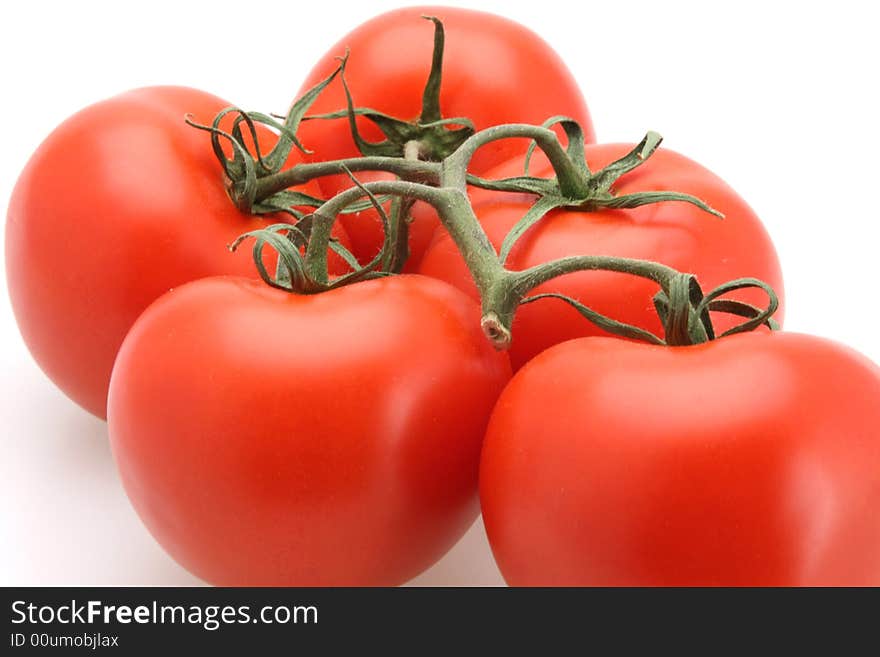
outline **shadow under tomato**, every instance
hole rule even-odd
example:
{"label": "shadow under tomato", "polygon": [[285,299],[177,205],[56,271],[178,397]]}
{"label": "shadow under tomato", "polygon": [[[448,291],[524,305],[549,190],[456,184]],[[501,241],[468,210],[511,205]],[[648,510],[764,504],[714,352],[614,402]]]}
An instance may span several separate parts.
{"label": "shadow under tomato", "polygon": [[493,559],[481,517],[480,516],[454,547],[439,561],[431,568],[412,580],[406,585],[419,587],[440,586],[472,587],[477,586],[504,586],[505,583]]}
{"label": "shadow under tomato", "polygon": [[152,539],[130,505],[119,480],[109,444],[106,423],[84,411],[62,395],[31,363],[15,363],[6,386],[4,405],[7,430],[0,441],[0,516],[11,539],[1,550],[8,569],[3,584],[38,585],[195,585],[202,583],[174,563]]}

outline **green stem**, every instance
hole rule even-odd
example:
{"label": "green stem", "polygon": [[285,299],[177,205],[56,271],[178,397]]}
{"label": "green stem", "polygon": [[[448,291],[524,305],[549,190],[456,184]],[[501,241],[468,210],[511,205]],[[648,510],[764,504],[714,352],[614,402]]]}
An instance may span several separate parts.
{"label": "green stem", "polygon": [[[542,284],[566,274],[582,271],[613,271],[641,277],[657,283],[663,290],[667,289],[676,276],[681,276],[677,270],[655,262],[620,257],[584,255],[567,257],[541,264],[522,271],[512,272],[504,269],[504,277],[487,287],[492,295],[483,297],[483,319],[481,324],[487,337],[497,348],[504,349],[510,345],[512,321],[516,311],[530,291]],[[633,327],[619,325],[625,329],[620,334],[631,335]]]}
{"label": "green stem", "polygon": [[364,196],[366,191],[376,194],[410,198],[428,203],[434,207],[467,261],[481,292],[491,287],[504,270],[499,261],[492,245],[475,216],[465,193],[453,188],[440,188],[404,180],[372,182],[341,192],[325,203],[314,212],[311,236],[306,251],[306,270],[309,275],[320,282],[328,281],[327,262],[327,250],[333,224],[341,211]]}
{"label": "green stem", "polygon": [[440,163],[383,156],[372,156],[368,157],[358,157],[322,162],[298,164],[288,169],[258,179],[256,185],[255,202],[260,202],[279,192],[324,176],[363,171],[384,171],[412,181],[438,183],[440,178]]}
{"label": "green stem", "polygon": [[[311,230],[302,266],[296,265],[297,254],[275,235],[256,230],[252,235],[290,252],[287,267],[297,274],[298,285],[290,287],[307,293],[331,288],[346,281],[330,282],[327,264],[332,228],[338,214],[366,195],[377,205],[376,195],[395,196],[395,213],[400,214],[405,205],[417,200],[433,206],[469,268],[482,300],[482,330],[496,348],[507,349],[511,342],[511,328],[515,312],[521,304],[549,297],[562,299],[574,307],[586,318],[611,333],[659,344],[680,345],[695,344],[715,338],[708,312],[713,310],[733,313],[748,318],[746,322],[725,334],[754,329],[761,325],[775,326],[770,317],[778,304],[775,295],[768,285],[754,279],[743,279],[724,284],[704,297],[694,276],[655,262],[635,259],[594,255],[571,256],[517,271],[506,270],[474,213],[465,190],[455,186],[438,187],[405,180],[379,181],[361,184],[355,180],[356,187],[343,191],[327,201],[310,216]],[[621,323],[602,315],[573,299],[554,293],[525,297],[531,290],[555,278],[579,271],[611,271],[642,277],[658,284],[660,290],[654,299],[666,336],[665,341],[638,327]],[[387,248],[398,249],[400,238],[386,221],[386,245],[374,261],[349,276],[351,281],[382,274],[376,267],[396,262],[397,253],[388,254]],[[738,302],[728,302],[718,299],[720,295],[746,287],[758,287],[768,292],[769,308],[763,310]],[[448,160],[444,167],[444,177],[451,178]],[[465,157],[451,162],[464,165]],[[466,178],[458,170],[458,182]]]}
{"label": "green stem", "polygon": [[[711,210],[696,198],[669,192],[645,192],[615,198],[609,189],[616,179],[642,163],[659,146],[660,136],[650,132],[634,150],[596,174],[590,172],[583,155],[577,124],[561,117],[570,144],[566,150],[550,127],[516,124],[496,126],[471,135],[441,163],[421,160],[433,152],[422,138],[402,141],[402,158],[377,155],[326,162],[299,164],[285,171],[271,171],[259,178],[249,174],[246,201],[254,205],[320,176],[347,173],[356,185],[325,202],[312,214],[304,258],[283,239],[271,231],[252,231],[259,244],[269,243],[285,252],[285,282],[276,277],[274,285],[306,292],[320,291],[368,277],[399,272],[408,252],[407,214],[415,200],[431,204],[465,260],[481,297],[483,314],[481,325],[486,337],[499,349],[510,347],[513,316],[521,304],[549,297],[563,299],[585,317],[611,333],[671,345],[694,344],[715,338],[708,311],[725,309],[749,320],[731,332],[750,330],[765,323],[772,326],[770,317],[776,306],[775,294],[762,283],[747,279],[726,284],[704,297],[694,277],[658,263],[635,259],[592,255],[572,256],[518,271],[507,270],[473,211],[468,198],[468,183],[538,193],[539,203],[505,241],[502,257],[509,252],[514,240],[555,206],[635,207],[648,202],[683,200]],[[617,322],[568,297],[554,293],[525,297],[531,290],[555,278],[572,272],[602,270],[634,275],[656,282],[661,288],[654,301],[664,327],[666,341],[638,327]],[[348,275],[330,281],[327,263],[333,225],[340,212],[367,195],[385,222],[386,241],[380,254]],[[469,162],[480,147],[507,138],[528,138],[545,153],[556,175],[555,181],[526,177],[504,181],[484,181],[468,175]],[[718,295],[740,287],[767,288],[771,303],[765,311],[744,304],[715,299]],[[387,171],[400,179],[360,184],[351,173],[357,171]],[[425,93],[425,107],[436,105],[439,79],[436,88],[429,83]],[[390,218],[375,195],[394,196]],[[438,24],[439,45],[434,52],[442,52],[442,30]]]}
{"label": "green stem", "polygon": [[[383,260],[382,271],[394,273],[400,273],[409,257],[409,237],[410,213],[415,202],[411,197],[395,197],[392,203],[389,225],[389,230],[385,240],[388,245],[386,256]],[[404,144],[404,159],[410,161],[419,161],[423,155],[420,142],[412,139]],[[412,181],[412,178],[403,178]],[[442,54],[442,41],[440,49]],[[440,22],[435,19],[435,24]],[[440,31],[442,36],[442,25]]]}
{"label": "green stem", "polygon": [[680,273],[671,267],[650,261],[609,256],[581,255],[583,256],[571,256],[538,265],[515,273],[513,279],[513,286],[520,298],[536,287],[548,281],[563,275],[579,271],[595,271],[600,270],[624,273],[648,279],[655,282],[663,289],[667,289],[671,280]]}
{"label": "green stem", "polygon": [[[506,270],[473,212],[466,193],[454,187],[436,187],[408,181],[398,180],[370,182],[340,193],[325,203],[314,213],[311,234],[305,256],[305,271],[309,278],[323,285],[328,282],[327,253],[333,223],[341,211],[367,194],[394,196],[398,199],[420,200],[434,206],[444,225],[463,256],[481,296],[483,316],[481,323],[484,333],[497,349],[509,348],[514,314],[528,292],[545,282],[566,274],[581,271],[613,271],[642,277],[657,283],[664,292],[668,293],[674,282],[683,276],[675,269],[655,262],[608,256],[571,256],[515,272]],[[673,294],[674,303],[681,303]]]}
{"label": "green stem", "polygon": [[409,255],[409,213],[415,201],[408,197],[395,196],[391,204],[389,220],[389,229],[386,238],[386,242],[389,246],[386,250],[385,256],[382,260],[381,271],[400,274]]}
{"label": "green stem", "polygon": [[445,34],[442,22],[434,16],[424,16],[422,17],[433,22],[434,26],[434,42],[431,67],[428,79],[423,90],[422,107],[419,123],[425,124],[439,121],[443,118],[440,106],[440,97],[443,57],[445,45]]}
{"label": "green stem", "polygon": [[526,124],[505,124],[484,129],[468,138],[464,143],[443,162],[440,185],[446,187],[454,187],[464,190],[468,181],[467,172],[470,161],[479,148],[494,141],[511,138],[527,138],[533,140],[546,155],[555,172],[560,191],[563,195],[575,199],[582,198],[589,193],[589,174],[577,166],[568,155],[553,131],[547,128]]}
{"label": "green stem", "polygon": [[[549,297],[565,300],[589,320],[617,335],[673,345],[695,344],[714,338],[708,310],[725,310],[748,318],[736,331],[751,330],[764,323],[772,327],[770,316],[775,308],[775,296],[769,291],[771,302],[766,312],[741,304],[715,301],[716,296],[734,288],[767,286],[746,278],[713,291],[706,302],[694,277],[658,263],[635,259],[592,255],[572,256],[518,271],[507,270],[472,209],[466,191],[470,178],[466,169],[474,153],[482,146],[497,140],[515,137],[532,139],[545,153],[556,171],[559,188],[576,197],[597,180],[563,149],[553,130],[536,126],[515,124],[492,127],[472,136],[440,164],[418,160],[420,144],[414,141],[404,146],[405,158],[375,156],[303,165],[263,178],[260,193],[269,196],[274,192],[321,175],[368,170],[387,170],[403,179],[360,184],[331,198],[311,215],[311,232],[305,254],[301,287],[307,291],[325,289],[334,285],[329,279],[327,260],[332,228],[338,214],[366,195],[376,204],[375,194],[395,197],[390,218],[382,211],[386,224],[386,243],[376,261],[361,268],[350,280],[400,270],[407,246],[406,215],[412,202],[423,201],[433,206],[466,262],[481,297],[483,314],[481,325],[486,336],[499,350],[510,347],[511,327],[516,309],[523,303]],[[525,297],[531,290],[555,278],[575,271],[614,271],[651,280],[661,288],[654,300],[666,333],[665,341],[637,327],[614,321],[572,299],[554,293]],[[657,140],[650,133],[644,144],[610,168],[604,179],[634,166],[633,162],[654,150]]]}

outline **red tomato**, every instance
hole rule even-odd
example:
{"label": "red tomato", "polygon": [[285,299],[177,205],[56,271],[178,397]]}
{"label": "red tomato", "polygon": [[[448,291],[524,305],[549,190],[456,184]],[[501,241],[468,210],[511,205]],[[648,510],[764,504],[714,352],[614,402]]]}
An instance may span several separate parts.
{"label": "red tomato", "polygon": [[880,585],[880,368],[848,348],[808,335],[763,332],[736,335],[692,347],[661,347],[610,338],[585,338],[559,345],[538,356],[515,376],[500,398],[490,422],[481,462],[481,499],[486,528],[497,561],[507,582],[517,585]]}
{"label": "red tomato", "polygon": [[225,276],[192,282],[158,299],[137,321],[122,346],[113,372],[109,401],[110,440],[125,488],[143,521],[166,550],[186,568],[211,583],[225,585],[397,585],[413,577],[447,552],[478,514],[477,479],[480,449],[490,410],[511,374],[507,357],[493,349],[479,331],[479,307],[455,288],[428,278],[406,275],[369,281],[310,296],[290,294],[251,280]]}
{"label": "red tomato", "polygon": [[[7,277],[13,307],[23,338],[40,366],[69,397],[97,416],[105,416],[107,389],[114,357],[129,327],[146,306],[165,291],[190,280],[225,273],[256,276],[250,253],[230,254],[224,246],[244,232],[283,220],[278,217],[258,218],[240,213],[226,195],[222,170],[213,153],[209,135],[185,124],[184,115],[191,112],[197,121],[208,124],[228,103],[202,91],[178,87],[154,87],[135,90],[92,105],[65,121],[40,145],[17,182],[9,207],[6,230]],[[306,190],[319,195],[316,185]],[[336,237],[348,241],[341,231]]]}
{"label": "red tomato", "polygon": [[[714,174],[692,160],[667,149],[660,149],[641,166],[620,178],[614,188],[618,195],[650,190],[683,192],[694,195],[726,215],[723,221],[686,202],[664,202],[627,210],[574,211],[561,209],[550,213],[519,240],[506,262],[509,269],[519,270],[569,255],[608,255],[656,261],[697,276],[705,291],[737,277],[755,277],[771,285],[780,297],[780,309],[775,317],[781,322],[783,303],[782,275],[774,247],[760,220],[739,195]],[[663,335],[660,323],[651,301],[657,284],[626,274],[607,272],[580,272],[557,278],[535,289],[532,294],[554,291],[565,294],[610,317]],[[578,337],[603,334],[567,304],[559,301],[545,300],[520,307],[513,323],[510,357],[514,370],[553,344]],[[534,196],[490,193],[475,189],[472,196],[476,214],[497,250],[506,235],[534,202]],[[418,272],[444,280],[478,298],[477,290],[459,252],[445,230],[438,229]],[[603,144],[586,146],[587,162],[595,172],[632,149],[631,144]],[[522,160],[511,160],[488,174],[491,179],[522,175]],[[745,290],[729,295],[733,299],[760,305],[764,300],[762,291]],[[716,318],[716,329],[725,330],[741,320],[724,315]],[[532,169],[532,175],[550,177],[552,172],[548,165]]]}
{"label": "red tomato", "polygon": [[[422,108],[422,92],[431,67],[434,25],[421,17],[430,14],[443,21],[446,37],[441,90],[441,108],[444,118],[465,117],[472,120],[477,130],[503,123],[540,123],[560,113],[580,121],[588,142],[594,141],[592,126],[583,96],[569,70],[552,48],[528,28],[496,15],[451,7],[410,7],[378,15],[341,39],[318,63],[304,82],[301,93],[328,76],[338,64],[337,58],[350,49],[346,75],[356,105],[375,109],[403,120],[417,120]],[[298,131],[304,145],[315,151],[314,157],[323,161],[359,155],[345,120],[305,122]],[[383,237],[382,224],[374,210],[341,218],[362,263],[370,259],[380,249]],[[414,271],[439,221],[431,208],[418,202],[412,213],[409,271]],[[528,144],[526,140],[504,140],[481,149],[473,160],[471,171],[478,174],[524,151]],[[312,107],[313,114],[338,110],[347,106],[342,84],[328,86]],[[327,196],[352,186],[347,175],[324,178],[319,183]],[[369,141],[381,141],[383,135],[372,123],[360,118],[358,123],[362,136]],[[360,172],[357,178],[365,182],[378,177]]]}

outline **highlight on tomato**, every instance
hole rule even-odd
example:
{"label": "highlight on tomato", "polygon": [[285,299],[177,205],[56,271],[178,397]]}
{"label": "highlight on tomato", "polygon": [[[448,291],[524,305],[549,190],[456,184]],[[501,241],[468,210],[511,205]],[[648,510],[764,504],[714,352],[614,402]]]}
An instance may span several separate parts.
{"label": "highlight on tomato", "polygon": [[[453,7],[408,7],[384,13],[364,23],[345,36],[321,58],[303,83],[303,90],[311,87],[337,67],[339,56],[349,53],[344,77],[358,111],[356,142],[343,119],[305,121],[298,132],[304,145],[313,152],[312,159],[331,160],[361,155],[388,155],[440,161],[476,130],[504,123],[541,123],[554,115],[565,115],[581,122],[587,143],[596,140],[583,94],[565,63],[549,44],[525,26],[493,14]],[[373,209],[341,218],[352,241],[354,254],[364,263],[378,253],[384,238],[381,220]],[[433,208],[418,201],[410,210],[408,271],[415,271],[439,221]],[[471,172],[479,174],[515,156],[523,154],[529,144],[522,140],[507,140],[480,151],[472,163]],[[346,92],[340,84],[327,89],[312,107],[312,114],[330,113],[347,108]],[[319,185],[327,198],[351,186],[347,176],[333,176],[321,179]],[[384,173],[358,175],[363,182],[385,178]]]}

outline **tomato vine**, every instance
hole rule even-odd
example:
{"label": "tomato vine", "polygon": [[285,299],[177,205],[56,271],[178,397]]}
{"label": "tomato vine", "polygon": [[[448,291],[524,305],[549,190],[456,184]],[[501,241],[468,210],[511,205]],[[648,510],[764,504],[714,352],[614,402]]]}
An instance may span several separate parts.
{"label": "tomato vine", "polygon": [[[724,216],[698,197],[674,191],[647,191],[618,195],[612,189],[619,178],[647,162],[663,140],[657,132],[650,132],[628,153],[595,172],[590,170],[584,154],[584,132],[576,120],[562,116],[551,117],[543,125],[503,124],[476,131],[467,119],[442,119],[439,102],[444,36],[442,21],[427,16],[435,25],[434,52],[419,119],[408,122],[354,104],[344,77],[348,54],[340,58],[338,68],[293,104],[281,123],[270,115],[227,107],[210,126],[190,124],[211,132],[212,145],[229,181],[228,192],[236,207],[258,215],[298,206],[312,207],[312,213],[296,212],[294,224],[278,224],[245,233],[229,246],[234,251],[244,239],[254,238],[254,259],[262,279],[272,286],[306,295],[399,272],[407,256],[407,212],[415,200],[432,205],[464,258],[481,296],[483,315],[481,324],[487,338],[500,350],[510,347],[513,316],[520,305],[554,297],[568,304],[588,320],[611,334],[658,344],[679,345],[696,344],[716,338],[709,311],[733,314],[747,319],[721,335],[752,330],[762,325],[777,328],[771,317],[780,303],[772,287],[755,278],[736,278],[704,294],[695,276],[653,261],[588,254],[566,257],[513,272],[504,263],[518,240],[553,209],[568,208],[587,212],[601,208],[628,209],[668,201],[689,203],[721,220]],[[531,289],[573,271],[617,271],[653,281],[660,287],[653,301],[664,330],[663,336],[603,315],[571,297],[556,293],[528,294]],[[282,167],[292,148],[305,149],[295,135],[302,120],[331,120],[345,118],[362,156]],[[468,198],[468,185],[497,192],[535,195],[535,202],[510,231],[497,252],[480,225]],[[378,255],[363,264],[330,236],[338,215],[372,206],[381,218],[386,239]],[[521,176],[492,180],[469,174],[469,163],[477,151],[491,142],[524,138],[531,140]],[[289,188],[323,177],[343,173],[350,175],[353,186],[324,201]],[[307,113],[316,97],[339,76],[348,102],[344,110],[309,117]],[[765,309],[719,296],[749,286],[763,290],[769,299]],[[268,155],[260,153],[255,125],[261,123],[280,131],[279,141]],[[542,150],[555,175],[547,179],[528,175],[528,164],[535,148]],[[360,137],[355,119],[361,115],[378,124],[387,139],[373,144]],[[327,264],[328,249],[342,255],[353,271],[331,278]],[[367,171],[393,173],[399,180],[359,183],[354,173]],[[267,244],[279,253],[278,268],[273,275],[263,266],[262,251]],[[218,127],[227,114],[236,114],[231,132]],[[255,145],[253,155],[246,150],[242,125]],[[234,154],[229,160],[220,143],[221,139],[230,143]],[[568,143],[563,146],[552,126],[559,125]],[[392,198],[391,212],[384,211],[382,201]],[[450,130],[452,123],[465,126]]]}

